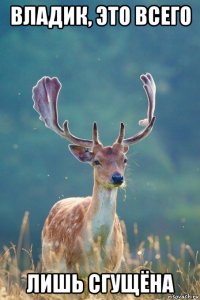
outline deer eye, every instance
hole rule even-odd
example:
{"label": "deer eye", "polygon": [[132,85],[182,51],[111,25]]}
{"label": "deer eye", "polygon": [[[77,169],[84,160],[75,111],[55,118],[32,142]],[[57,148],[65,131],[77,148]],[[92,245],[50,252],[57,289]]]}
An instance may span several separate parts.
{"label": "deer eye", "polygon": [[128,160],[127,159],[126,157],[124,160],[125,165],[126,164]]}
{"label": "deer eye", "polygon": [[94,165],[101,165],[100,161],[98,160],[94,160]]}

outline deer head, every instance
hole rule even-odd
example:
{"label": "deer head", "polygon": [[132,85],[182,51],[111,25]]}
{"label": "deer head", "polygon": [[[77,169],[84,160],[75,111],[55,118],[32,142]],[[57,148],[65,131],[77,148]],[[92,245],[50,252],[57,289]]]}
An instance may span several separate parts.
{"label": "deer head", "polygon": [[92,140],[83,139],[75,136],[70,131],[68,121],[64,121],[63,126],[59,126],[57,108],[58,96],[62,85],[56,77],[53,78],[45,77],[39,80],[33,90],[34,109],[39,113],[41,119],[45,124],[45,126],[49,128],[73,144],[69,144],[69,149],[76,158],[80,161],[90,163],[94,168],[94,172],[95,180],[106,187],[111,188],[120,186],[124,180],[124,172],[127,161],[126,154],[128,152],[129,146],[140,141],[149,135],[152,130],[155,119],[154,113],[155,107],[155,101],[156,87],[152,75],[148,73],[140,76],[143,83],[143,86],[147,96],[148,102],[147,118],[139,121],[139,125],[146,127],[135,135],[128,138],[124,138],[125,132],[124,124],[121,123],[118,137],[112,146],[104,147],[99,139],[96,121],[93,125]]}

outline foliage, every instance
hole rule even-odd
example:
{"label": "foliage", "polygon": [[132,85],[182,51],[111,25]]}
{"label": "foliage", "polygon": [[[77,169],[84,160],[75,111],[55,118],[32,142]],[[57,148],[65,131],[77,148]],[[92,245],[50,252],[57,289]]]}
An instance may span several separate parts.
{"label": "foliage", "polygon": [[[123,268],[123,273],[136,273],[143,269],[151,270],[151,272],[164,273],[172,273],[175,284],[176,295],[185,295],[196,296],[200,294],[200,264],[198,254],[195,254],[189,245],[181,244],[180,248],[179,257],[175,256],[172,249],[172,242],[169,236],[165,236],[165,243],[167,260],[162,257],[160,241],[158,236],[148,236],[146,240],[136,244],[136,254],[132,256],[129,249],[129,246],[126,240],[126,229],[124,223],[122,222],[123,229],[125,236],[125,256],[126,264]],[[13,245],[4,248],[0,256],[0,299],[12,300],[31,299],[43,300],[44,299],[52,299],[64,300],[73,299],[71,295],[49,295],[33,294],[27,295],[25,291],[27,286],[27,273],[39,273],[41,269],[41,265],[40,261],[35,264],[33,259],[32,246],[28,250],[27,240],[29,233],[29,217],[27,212],[26,212],[23,219],[18,244],[17,246]],[[128,300],[135,299],[132,294],[116,295],[112,295],[112,294],[91,296],[91,294],[86,294],[82,299],[92,300],[95,299],[121,299]],[[155,299],[155,295],[146,295],[148,294],[139,296],[141,300],[150,299]],[[139,235],[137,226],[135,223],[134,230],[134,239],[137,240]],[[166,295],[158,295],[159,299],[166,299]]]}

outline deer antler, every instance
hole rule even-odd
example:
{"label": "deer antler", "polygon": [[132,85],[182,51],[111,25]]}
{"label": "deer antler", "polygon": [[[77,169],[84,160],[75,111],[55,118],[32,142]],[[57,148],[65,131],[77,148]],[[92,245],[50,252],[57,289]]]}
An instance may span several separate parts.
{"label": "deer antler", "polygon": [[119,135],[115,143],[122,144],[120,143],[124,143],[123,142],[125,131],[124,123],[122,123],[121,122],[120,127]]}
{"label": "deer antler", "polygon": [[[139,121],[139,125],[143,126],[147,126],[144,129],[135,135],[129,138],[123,139],[122,143],[128,145],[134,144],[138,142],[142,139],[148,136],[152,130],[155,119],[154,112],[155,108],[155,104],[156,86],[154,80],[151,74],[147,73],[140,76],[140,78],[143,83],[143,87],[146,93],[148,99],[148,103],[147,118]],[[118,140],[122,140],[119,137]]]}
{"label": "deer antler", "polygon": [[[34,109],[39,113],[40,117],[39,117],[45,124],[45,126],[49,128],[61,136],[74,144],[85,147],[91,148],[95,145],[100,144],[98,137],[98,132],[96,123],[94,123],[93,130],[93,140],[88,140],[79,138],[75,136],[70,132],[67,119],[63,124],[63,128],[59,125],[57,108],[58,96],[62,85],[56,77],[51,78],[47,77],[43,77],[43,78],[39,80],[35,87],[33,87],[33,91]],[[150,134],[155,120],[154,112],[155,108],[155,103],[156,87],[155,83],[151,74],[147,73],[140,76],[148,99],[148,103],[147,118],[139,121],[139,125],[146,126],[144,129],[137,134],[129,138],[124,139],[124,133],[125,131],[123,122],[121,124],[120,131],[117,143],[129,145],[136,143]]]}
{"label": "deer antler", "polygon": [[[93,147],[93,141],[79,138],[71,134],[69,129],[67,120],[63,122],[63,127],[59,126],[58,118],[57,105],[59,92],[62,86],[58,79],[55,77],[51,78],[47,77],[42,77],[33,88],[33,98],[34,104],[33,108],[37,111],[40,116],[39,118],[45,123],[45,126],[49,128],[61,136],[74,144],[81,146],[88,147]],[[93,129],[93,133],[95,131],[97,136],[97,127],[96,125]]]}

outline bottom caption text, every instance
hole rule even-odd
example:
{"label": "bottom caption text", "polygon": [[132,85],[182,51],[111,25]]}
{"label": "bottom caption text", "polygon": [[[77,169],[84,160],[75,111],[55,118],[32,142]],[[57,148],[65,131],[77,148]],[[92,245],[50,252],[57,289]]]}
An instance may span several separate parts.
{"label": "bottom caption text", "polygon": [[85,283],[83,280],[79,279],[77,274],[72,274],[64,273],[60,274],[54,273],[42,273],[38,274],[34,273],[29,273],[27,276],[27,286],[26,293],[45,294],[81,294],[85,292],[85,288],[90,294],[96,294],[100,293],[105,294],[109,293],[114,294],[120,293],[123,294],[132,294],[138,297],[142,294],[174,294],[175,291],[174,286],[173,278],[172,274],[168,273],[163,274],[159,273],[152,273],[148,270],[141,270],[140,273],[119,273],[121,274],[107,273],[101,274],[93,273],[88,276],[88,283],[84,287]]}

